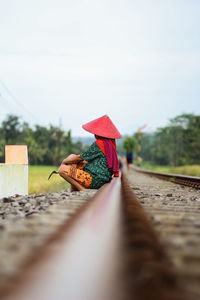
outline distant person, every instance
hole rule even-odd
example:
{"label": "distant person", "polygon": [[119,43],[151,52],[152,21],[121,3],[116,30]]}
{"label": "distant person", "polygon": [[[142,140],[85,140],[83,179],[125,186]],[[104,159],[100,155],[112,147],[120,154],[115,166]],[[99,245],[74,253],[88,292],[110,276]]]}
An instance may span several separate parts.
{"label": "distant person", "polygon": [[123,167],[123,163],[121,158],[119,158],[119,169],[120,171]]}
{"label": "distant person", "polygon": [[131,151],[130,153],[126,153],[126,158],[128,171],[130,171],[131,167],[133,163],[133,154]]}
{"label": "distant person", "polygon": [[119,175],[119,164],[116,147],[115,138],[121,138],[121,135],[111,120],[107,115],[103,115],[105,116],[101,117],[83,125],[82,128],[89,132],[94,134],[96,141],[85,151],[78,155],[72,154],[63,160],[59,168],[58,173],[62,177],[71,184],[71,191],[80,190],[87,188],[93,189],[97,189],[106,183],[110,182],[113,176],[118,177]]}
{"label": "distant person", "polygon": [[122,146],[125,151],[126,149],[126,156],[127,168],[129,172],[133,163],[133,154],[136,148],[137,144],[137,143],[136,139],[132,136],[127,136],[123,141]]}

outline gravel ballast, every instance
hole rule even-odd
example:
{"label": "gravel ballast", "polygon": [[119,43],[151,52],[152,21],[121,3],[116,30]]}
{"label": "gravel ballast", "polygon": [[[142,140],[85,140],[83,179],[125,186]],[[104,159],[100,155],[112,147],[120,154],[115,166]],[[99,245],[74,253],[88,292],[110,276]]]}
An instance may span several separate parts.
{"label": "gravel ballast", "polygon": [[[200,299],[200,191],[189,187],[186,187],[142,174],[135,171],[129,171],[128,176],[130,185],[142,206],[152,222],[169,257],[176,269],[181,288],[183,288],[192,300]],[[22,196],[17,195],[13,197],[0,199],[0,288],[9,283],[10,278],[19,273],[24,261],[32,253],[38,250],[66,219],[70,220],[74,213],[96,193],[96,190],[83,190],[85,191],[71,193],[67,191],[56,193]]]}
{"label": "gravel ballast", "polygon": [[132,171],[128,174],[129,182],[134,192],[153,224],[170,259],[174,265],[177,272],[181,287],[190,295],[191,299],[200,299],[200,190],[176,184],[158,179],[135,171]]}
{"label": "gravel ballast", "polygon": [[72,192],[72,193],[65,191],[58,193],[41,194],[37,195],[21,196],[17,195],[13,197],[0,199],[0,288],[9,283],[9,279],[20,272],[24,261],[34,252],[41,247],[44,243],[58,228],[65,220],[70,219],[73,215],[97,190],[85,190],[80,192]]}

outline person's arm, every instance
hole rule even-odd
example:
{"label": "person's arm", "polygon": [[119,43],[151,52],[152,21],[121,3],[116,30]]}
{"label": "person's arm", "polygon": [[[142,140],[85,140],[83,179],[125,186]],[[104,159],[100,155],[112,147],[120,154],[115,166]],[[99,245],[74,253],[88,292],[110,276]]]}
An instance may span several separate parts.
{"label": "person's arm", "polygon": [[83,160],[80,155],[70,154],[72,155],[70,155],[62,161],[62,164],[69,165],[67,164],[77,163],[83,161]]}

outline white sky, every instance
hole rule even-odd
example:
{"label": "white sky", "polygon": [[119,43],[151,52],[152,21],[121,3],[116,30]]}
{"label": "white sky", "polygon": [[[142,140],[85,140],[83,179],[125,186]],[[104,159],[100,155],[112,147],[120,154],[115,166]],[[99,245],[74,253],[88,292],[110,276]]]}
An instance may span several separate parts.
{"label": "white sky", "polygon": [[145,122],[148,126],[147,131],[166,124],[170,118],[182,113],[191,113],[200,114],[200,0],[75,0],[71,1],[67,0],[0,0],[1,5],[0,14],[0,78],[15,98],[11,97],[0,82],[0,121],[4,120],[7,113],[12,113],[20,115],[32,125],[36,123],[42,125],[61,125],[64,130],[72,129],[72,135],[89,135],[81,127],[81,125],[105,114],[109,115],[122,134],[131,134]]}

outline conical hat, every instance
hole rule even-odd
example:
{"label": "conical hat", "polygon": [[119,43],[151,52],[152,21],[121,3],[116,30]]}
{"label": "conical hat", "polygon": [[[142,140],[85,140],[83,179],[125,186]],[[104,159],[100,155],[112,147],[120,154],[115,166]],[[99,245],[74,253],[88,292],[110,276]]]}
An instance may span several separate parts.
{"label": "conical hat", "polygon": [[122,137],[121,135],[109,117],[110,116],[105,115],[101,117],[82,125],[82,128],[91,133],[95,134],[99,136],[105,137],[107,138],[118,139]]}

